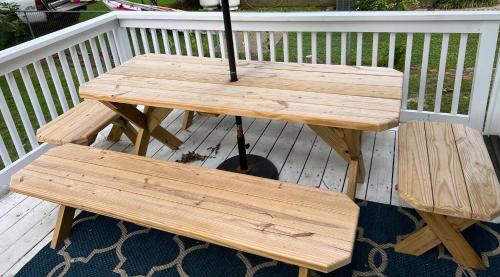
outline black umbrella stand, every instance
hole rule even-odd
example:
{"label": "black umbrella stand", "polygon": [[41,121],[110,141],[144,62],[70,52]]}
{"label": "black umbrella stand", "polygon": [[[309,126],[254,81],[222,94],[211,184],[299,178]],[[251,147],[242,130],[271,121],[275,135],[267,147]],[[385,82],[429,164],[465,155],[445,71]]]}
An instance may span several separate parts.
{"label": "black umbrella stand", "polygon": [[[220,164],[217,168],[222,170],[241,173],[256,176],[272,179],[278,179],[279,175],[278,171],[271,161],[263,157],[255,155],[247,155],[246,150],[246,146],[243,128],[242,125],[242,119],[240,116],[236,116],[237,141],[238,149],[238,156],[231,157]],[[232,30],[228,0],[222,0],[222,8],[225,31],[227,51],[229,63],[230,75],[230,82],[238,82],[235,58]]]}

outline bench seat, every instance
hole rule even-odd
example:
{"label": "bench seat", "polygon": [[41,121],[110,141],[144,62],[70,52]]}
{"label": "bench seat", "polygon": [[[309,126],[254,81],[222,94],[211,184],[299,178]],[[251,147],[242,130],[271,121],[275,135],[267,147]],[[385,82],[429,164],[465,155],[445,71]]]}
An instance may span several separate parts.
{"label": "bench seat", "polygon": [[489,221],[500,215],[500,184],[481,133],[467,126],[457,124],[417,121],[413,121],[400,125],[399,134],[398,182],[397,189],[401,197],[419,212],[427,226],[396,245],[395,251],[409,254],[420,255],[442,242],[454,257],[461,265],[477,268],[484,268],[484,263],[464,239],[460,232],[480,220]]}
{"label": "bench seat", "polygon": [[359,207],[344,194],[266,179],[172,162],[70,144],[66,144],[50,150],[13,176],[11,182],[12,191],[60,204],[61,208],[53,240],[52,247],[68,236],[75,208],[131,222],[153,228],[247,252],[299,266],[302,277],[311,269],[326,273],[350,263],[354,244],[359,212]]}
{"label": "bench seat", "polygon": [[37,132],[37,140],[41,142],[45,142],[59,145],[69,143],[74,143],[84,145],[90,145],[94,140],[97,134],[108,125],[116,121],[119,117],[119,115],[98,101],[92,100],[85,100],[42,127]]}

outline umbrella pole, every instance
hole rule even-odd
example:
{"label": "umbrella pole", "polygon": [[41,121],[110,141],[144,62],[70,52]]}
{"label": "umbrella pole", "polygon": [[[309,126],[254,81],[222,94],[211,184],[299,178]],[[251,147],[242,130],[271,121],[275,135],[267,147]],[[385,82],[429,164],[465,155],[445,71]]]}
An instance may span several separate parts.
{"label": "umbrella pole", "polygon": [[[246,146],[242,123],[242,119],[241,116],[236,116],[237,139],[238,151],[238,157],[232,157],[220,164],[217,168],[223,170],[236,172],[273,179],[278,179],[278,172],[275,166],[268,160],[266,158],[254,155],[247,155],[246,150]],[[235,58],[234,45],[228,0],[221,0],[226,40],[227,51],[230,73],[230,81],[234,82],[238,81]]]}

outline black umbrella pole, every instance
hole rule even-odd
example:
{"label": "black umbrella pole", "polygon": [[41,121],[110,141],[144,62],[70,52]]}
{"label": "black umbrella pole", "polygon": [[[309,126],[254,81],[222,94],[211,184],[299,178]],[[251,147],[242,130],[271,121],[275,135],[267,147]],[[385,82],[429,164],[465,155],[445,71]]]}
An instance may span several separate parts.
{"label": "black umbrella pole", "polygon": [[229,63],[230,73],[231,82],[235,82],[238,80],[236,70],[234,47],[233,41],[231,21],[228,0],[222,0],[222,8],[224,25],[225,31],[228,59]]}
{"label": "black umbrella pole", "polygon": [[[222,0],[222,8],[226,39],[228,59],[229,63],[230,74],[230,78],[231,82],[235,82],[239,79],[237,77],[236,66],[234,48],[234,44],[232,34],[232,30],[228,0]],[[237,138],[238,149],[239,155],[239,171],[246,174],[249,170],[246,152],[245,139],[242,124],[242,119],[240,116],[236,116]]]}

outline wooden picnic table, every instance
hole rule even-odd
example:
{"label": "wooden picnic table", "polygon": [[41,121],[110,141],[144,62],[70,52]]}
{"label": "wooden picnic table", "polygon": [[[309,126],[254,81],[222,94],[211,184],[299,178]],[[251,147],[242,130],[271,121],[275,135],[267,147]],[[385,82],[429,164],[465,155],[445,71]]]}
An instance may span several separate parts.
{"label": "wooden picnic table", "polygon": [[[349,163],[348,195],[353,199],[357,180],[363,183],[365,170],[361,150],[361,135],[363,131],[382,131],[398,126],[401,101],[403,74],[393,69],[372,67],[281,63],[249,61],[237,61],[239,82],[229,82],[227,60],[221,59],[149,54],[136,57],[106,73],[80,86],[80,95],[87,99],[99,100],[139,128],[135,146],[135,154],[145,154],[149,137],[153,136],[173,148],[181,144],[177,138],[159,125],[172,109],[252,117],[303,123],[308,125],[344,159]],[[137,104],[146,106],[143,112],[136,109]]]}

